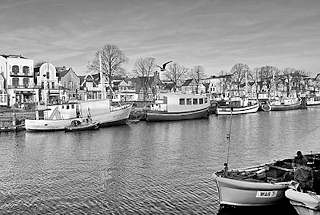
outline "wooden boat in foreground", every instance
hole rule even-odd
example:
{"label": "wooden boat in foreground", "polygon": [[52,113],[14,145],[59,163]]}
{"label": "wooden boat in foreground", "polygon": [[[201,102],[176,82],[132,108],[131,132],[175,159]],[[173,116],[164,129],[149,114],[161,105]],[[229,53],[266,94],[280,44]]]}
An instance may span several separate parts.
{"label": "wooden boat in foreground", "polygon": [[218,106],[216,109],[216,114],[219,115],[236,115],[241,114],[254,113],[258,111],[259,107],[259,103],[256,101],[250,101],[247,99],[243,99],[239,97],[235,97],[237,98],[231,98],[229,104],[222,106]]}
{"label": "wooden boat in foreground", "polygon": [[85,119],[81,120],[79,119],[75,119],[77,120],[73,120],[69,126],[65,127],[65,131],[67,132],[76,131],[93,130],[95,130],[99,128],[99,123],[97,122],[92,122],[91,120]]}
{"label": "wooden boat in foreground", "polygon": [[281,166],[287,166],[279,163],[270,163],[264,165],[256,166],[244,169],[228,171],[226,175],[223,171],[214,173],[213,177],[218,187],[219,199],[221,205],[244,206],[263,206],[272,205],[280,202],[285,199],[284,193],[290,183],[283,179],[285,173],[291,173],[294,169],[289,169]]}
{"label": "wooden boat in foreground", "polygon": [[209,108],[210,104],[209,100],[205,95],[187,94],[179,94],[170,93],[161,95],[163,99],[156,100],[155,104],[151,105],[151,109],[147,111],[146,116],[146,121],[167,121],[182,120],[193,119],[208,118],[209,114]]}
{"label": "wooden boat in foreground", "polygon": [[[285,199],[285,192],[288,188],[294,178],[294,170],[292,166],[293,159],[285,159],[265,164],[247,168],[227,171],[220,171],[213,174],[215,180],[218,188],[219,196],[220,205],[247,206],[265,206],[280,203]],[[314,154],[304,155],[308,159],[308,163],[313,161],[315,156],[319,156]]]}

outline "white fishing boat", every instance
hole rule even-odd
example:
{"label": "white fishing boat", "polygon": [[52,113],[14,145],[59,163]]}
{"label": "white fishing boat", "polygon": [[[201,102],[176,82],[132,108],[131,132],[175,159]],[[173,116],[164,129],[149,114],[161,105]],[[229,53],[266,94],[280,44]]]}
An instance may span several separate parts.
{"label": "white fishing boat", "polygon": [[255,100],[251,100],[244,98],[245,99],[238,97],[232,97],[234,98],[230,98],[230,100],[226,105],[222,106],[218,106],[216,110],[216,114],[219,115],[236,115],[241,114],[254,113],[258,111],[259,107],[259,103]]}
{"label": "white fishing boat", "polygon": [[112,102],[108,99],[102,100],[82,101],[77,103],[73,103],[57,105],[48,106],[44,109],[40,109],[36,111],[36,120],[25,120],[25,127],[27,131],[50,131],[63,130],[70,125],[73,120],[81,118],[85,118],[89,115],[91,116],[92,120],[99,123],[100,127],[124,124],[129,117],[131,109],[131,105],[122,105],[114,106],[110,104]]}
{"label": "white fishing boat", "polygon": [[320,96],[319,94],[315,94],[317,95],[314,95],[307,97],[306,101],[306,105],[309,106],[319,106],[320,104]]}
{"label": "white fishing boat", "polygon": [[160,99],[156,100],[154,104],[151,105],[150,110],[147,111],[146,116],[146,121],[163,121],[184,120],[191,119],[208,118],[209,114],[209,108],[210,104],[209,100],[205,95],[174,93],[168,93],[160,95]]}

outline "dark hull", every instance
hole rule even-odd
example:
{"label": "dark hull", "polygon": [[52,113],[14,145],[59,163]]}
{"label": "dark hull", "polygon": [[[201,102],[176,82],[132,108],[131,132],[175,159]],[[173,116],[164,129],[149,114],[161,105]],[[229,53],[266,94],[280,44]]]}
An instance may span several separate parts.
{"label": "dark hull", "polygon": [[127,119],[121,119],[123,120],[113,121],[114,122],[101,123],[100,122],[99,127],[105,127],[118,126],[127,124]]}
{"label": "dark hull", "polygon": [[271,107],[271,111],[285,111],[292,110],[305,109],[305,107],[299,103],[295,104],[289,105],[270,105]]}
{"label": "dark hull", "polygon": [[74,126],[66,127],[65,130],[67,132],[78,131],[91,130],[95,130],[99,128],[99,124],[98,123],[94,123],[94,124],[79,126]]}
{"label": "dark hull", "polygon": [[193,119],[208,118],[209,114],[208,108],[207,108],[199,110],[186,112],[178,112],[170,113],[158,111],[148,111],[147,114],[146,121],[169,121],[188,120]]}

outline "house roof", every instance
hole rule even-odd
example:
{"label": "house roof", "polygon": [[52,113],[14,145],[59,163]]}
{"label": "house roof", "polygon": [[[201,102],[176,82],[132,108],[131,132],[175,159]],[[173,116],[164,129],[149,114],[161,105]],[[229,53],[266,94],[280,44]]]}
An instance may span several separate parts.
{"label": "house roof", "polygon": [[4,57],[5,58],[21,58],[26,59],[28,58],[21,56],[23,55],[16,55],[4,54],[0,54],[0,56]]}
{"label": "house roof", "polygon": [[194,79],[188,79],[181,85],[184,86],[189,86],[193,80]]}

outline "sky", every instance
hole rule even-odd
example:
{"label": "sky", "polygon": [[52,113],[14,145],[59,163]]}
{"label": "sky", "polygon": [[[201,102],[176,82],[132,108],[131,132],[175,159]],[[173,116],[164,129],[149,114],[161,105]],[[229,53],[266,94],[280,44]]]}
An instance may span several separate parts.
{"label": "sky", "polygon": [[72,67],[77,73],[82,74],[86,72],[88,62],[93,60],[95,52],[106,44],[115,44],[125,53],[129,60],[123,67],[130,73],[133,69],[137,57],[154,57],[159,65],[170,60],[190,68],[201,64],[208,75],[217,75],[222,71],[229,72],[235,63],[246,63],[251,69],[269,64],[281,68],[291,67],[304,70],[309,73],[315,74],[320,72],[320,0],[315,0],[0,0],[0,54],[21,54],[36,61],[48,61],[57,66],[63,66]]}

